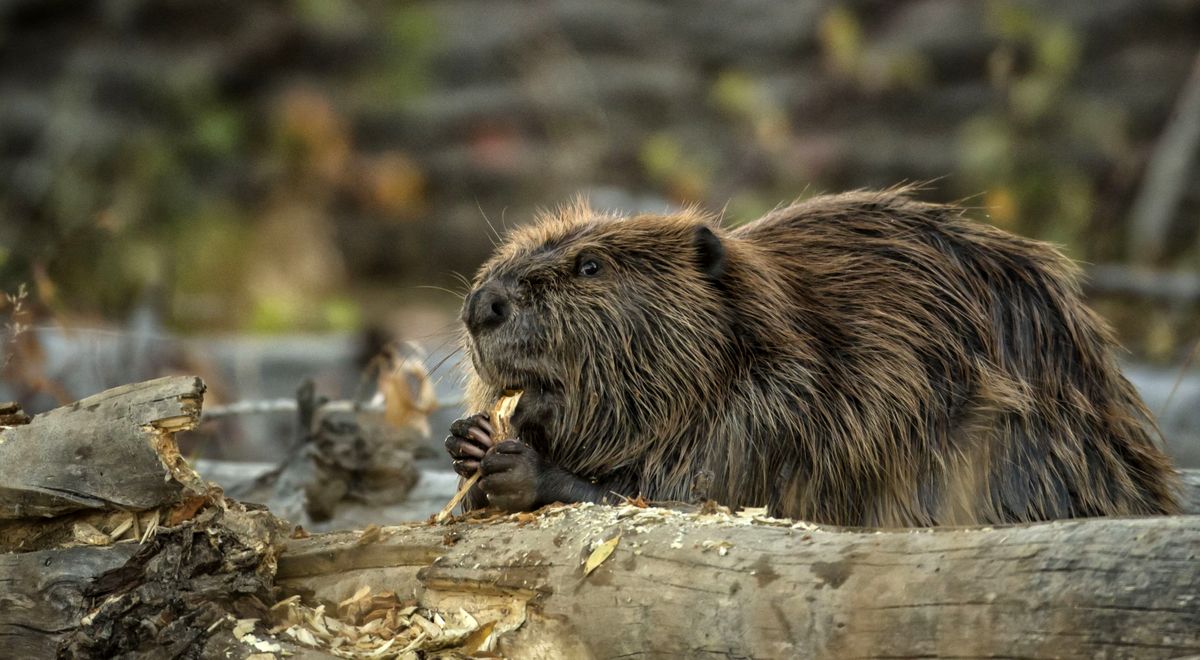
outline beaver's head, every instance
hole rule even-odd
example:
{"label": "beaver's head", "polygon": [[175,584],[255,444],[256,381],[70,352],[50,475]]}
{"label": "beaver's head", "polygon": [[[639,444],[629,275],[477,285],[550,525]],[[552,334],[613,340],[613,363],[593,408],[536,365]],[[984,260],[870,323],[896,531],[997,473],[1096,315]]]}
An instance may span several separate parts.
{"label": "beaver's head", "polygon": [[721,292],[727,257],[721,231],[708,219],[692,211],[668,216],[611,217],[578,206],[541,217],[536,223],[515,230],[478,273],[462,310],[466,344],[477,385],[496,392],[509,387],[526,390],[522,403],[524,426],[539,426],[551,435],[571,434],[599,424],[622,431],[667,425],[678,410],[692,408],[722,370],[729,362],[730,311]]}

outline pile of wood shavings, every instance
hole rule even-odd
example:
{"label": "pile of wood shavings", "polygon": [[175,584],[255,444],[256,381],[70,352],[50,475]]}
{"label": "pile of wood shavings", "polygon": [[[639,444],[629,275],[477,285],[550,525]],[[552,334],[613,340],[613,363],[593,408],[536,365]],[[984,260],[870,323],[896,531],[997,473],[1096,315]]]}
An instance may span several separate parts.
{"label": "pile of wood shavings", "polygon": [[[351,597],[337,604],[335,615],[327,614],[325,605],[311,607],[302,603],[299,596],[291,596],[270,608],[275,626],[268,631],[272,635],[284,635],[302,645],[322,650],[342,658],[400,658],[404,659],[485,656],[494,651],[497,636],[508,631],[494,621],[482,623],[463,609],[453,612],[439,612],[416,606],[415,601],[402,601],[392,592],[371,593],[370,586],[364,586]],[[252,635],[246,634],[238,639],[261,650]]]}

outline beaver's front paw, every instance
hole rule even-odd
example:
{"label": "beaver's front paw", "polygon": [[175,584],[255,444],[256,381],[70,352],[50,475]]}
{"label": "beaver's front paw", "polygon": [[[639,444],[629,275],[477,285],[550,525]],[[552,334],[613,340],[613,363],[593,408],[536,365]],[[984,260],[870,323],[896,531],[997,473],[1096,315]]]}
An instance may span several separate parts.
{"label": "beaver's front paw", "polygon": [[480,463],[482,477],[479,484],[486,495],[490,505],[506,511],[529,511],[539,507],[539,483],[546,465],[536,450],[518,441],[509,440],[497,444],[485,455]]}
{"label": "beaver's front paw", "polygon": [[457,420],[450,427],[451,434],[445,439],[445,447],[453,461],[453,468],[461,477],[470,477],[480,469],[480,462],[486,453],[494,444],[492,438],[494,431],[487,413],[478,413],[471,416]]}

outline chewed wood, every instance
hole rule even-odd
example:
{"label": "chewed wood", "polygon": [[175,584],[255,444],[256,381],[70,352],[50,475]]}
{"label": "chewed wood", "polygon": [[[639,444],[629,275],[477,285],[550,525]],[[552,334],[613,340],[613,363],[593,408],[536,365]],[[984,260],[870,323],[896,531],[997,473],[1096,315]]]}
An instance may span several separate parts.
{"label": "chewed wood", "polygon": [[[1200,516],[1062,521],[1005,527],[862,531],[766,524],[726,515],[695,515],[656,509],[580,505],[555,511],[515,515],[494,521],[385,528],[381,540],[362,546],[354,533],[323,535],[292,543],[280,559],[280,584],[287,590],[314,591],[317,597],[337,602],[366,584],[416,595],[422,606],[466,607],[476,616],[527,607],[525,626],[502,641],[500,651],[517,658],[549,644],[582,643],[596,657],[803,657],[808,658],[969,656],[1059,658],[1167,658],[1200,652]],[[586,577],[581,566],[596,544],[617,534],[622,538],[613,555]]]}

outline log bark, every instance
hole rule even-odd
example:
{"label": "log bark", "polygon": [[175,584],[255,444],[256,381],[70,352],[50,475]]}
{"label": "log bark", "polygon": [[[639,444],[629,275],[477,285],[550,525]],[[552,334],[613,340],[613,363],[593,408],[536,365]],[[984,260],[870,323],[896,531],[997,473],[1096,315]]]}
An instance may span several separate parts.
{"label": "log bark", "polygon": [[[525,624],[500,639],[499,650],[510,657],[550,657],[546,649],[585,649],[593,657],[932,657],[941,655],[1004,657],[1176,657],[1200,652],[1200,516],[1078,520],[999,528],[875,531],[819,529],[806,524],[717,514],[699,515],[656,509],[578,505],[545,512],[443,526],[420,524],[385,529],[377,541],[364,544],[356,533],[330,534],[292,542],[280,559],[277,581],[283,588],[333,602],[347,598],[363,585],[414,595],[420,605],[445,612],[464,607],[482,622],[519,613]],[[597,543],[619,537],[614,552],[588,576],[583,566]]]}
{"label": "log bark", "polygon": [[9,658],[52,658],[56,656],[58,643],[62,637],[78,628],[88,600],[86,592],[95,579],[107,572],[120,568],[137,550],[137,544],[128,543],[105,548],[80,547],[45,550],[18,554],[0,554],[0,647]]}

